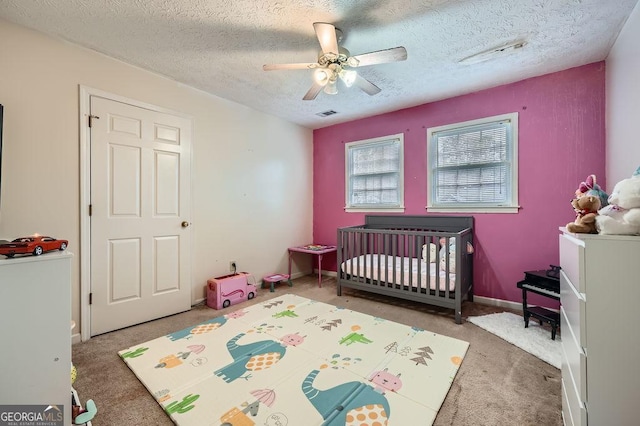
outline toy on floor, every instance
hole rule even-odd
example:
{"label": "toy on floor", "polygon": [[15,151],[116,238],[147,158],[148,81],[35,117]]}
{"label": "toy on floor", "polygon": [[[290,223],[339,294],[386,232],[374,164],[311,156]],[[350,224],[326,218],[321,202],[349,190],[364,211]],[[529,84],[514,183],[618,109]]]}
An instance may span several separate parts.
{"label": "toy on floor", "polygon": [[[97,412],[97,408],[93,400],[88,400],[85,405],[84,410],[78,403],[77,398],[77,394],[72,390],[72,418],[73,424],[80,425],[85,424],[90,421],[94,418]],[[77,378],[77,370],[75,366],[71,362],[71,384],[73,385]],[[76,325],[73,321],[71,328],[72,328]]]}
{"label": "toy on floor", "polygon": [[95,402],[90,399],[86,401],[86,406],[84,410],[78,405],[72,405],[72,414],[73,424],[78,425],[85,424],[93,419],[97,413],[97,408]]}
{"label": "toy on floor", "polygon": [[284,274],[274,273],[263,277],[263,282],[261,288],[264,288],[268,283],[270,286],[270,292],[274,292],[274,285],[282,281],[286,281],[291,288],[293,285],[289,274]]}
{"label": "toy on floor", "polygon": [[[230,305],[240,303],[254,298],[257,293],[257,288],[255,284],[255,278],[250,274],[246,272],[241,272],[209,279],[207,282],[207,305],[214,309],[221,309],[229,307]],[[253,283],[249,283],[250,279]]]}
{"label": "toy on floor", "polygon": [[608,199],[609,205],[599,210],[599,214],[595,221],[599,234],[624,235],[640,235],[640,166],[634,173],[631,178],[624,179],[616,184],[611,194]]}

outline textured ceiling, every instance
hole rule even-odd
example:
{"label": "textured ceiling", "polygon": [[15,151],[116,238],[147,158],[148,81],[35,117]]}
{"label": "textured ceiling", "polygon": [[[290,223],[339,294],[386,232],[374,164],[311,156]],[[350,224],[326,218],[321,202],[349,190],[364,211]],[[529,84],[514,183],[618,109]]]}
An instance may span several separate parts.
{"label": "textured ceiling", "polygon": [[[638,0],[251,0],[1,0],[0,17],[95,50],[202,90],[310,128],[317,128],[434,101],[605,59],[618,34]],[[355,55],[404,45],[408,53],[407,61],[358,68],[358,72],[383,90],[372,97],[355,87],[338,86],[338,95],[319,94],[313,102],[301,100],[312,83],[312,70],[262,71],[262,64],[315,62],[320,49],[312,22],[334,23],[343,33],[342,45]],[[519,40],[526,42],[524,47],[478,63],[458,63],[468,56]],[[332,109],[338,114],[322,118],[315,114]]]}

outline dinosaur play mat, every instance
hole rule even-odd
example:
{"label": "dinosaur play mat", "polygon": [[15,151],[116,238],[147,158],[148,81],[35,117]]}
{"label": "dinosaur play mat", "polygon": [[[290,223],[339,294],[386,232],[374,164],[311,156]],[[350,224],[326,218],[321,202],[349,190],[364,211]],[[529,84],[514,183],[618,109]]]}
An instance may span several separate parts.
{"label": "dinosaur play mat", "polygon": [[288,294],[245,308],[240,308],[228,314],[124,350],[118,353],[176,424],[183,425],[249,426],[376,425],[431,425],[451,385],[468,347],[466,342],[390,321],[293,295]]}

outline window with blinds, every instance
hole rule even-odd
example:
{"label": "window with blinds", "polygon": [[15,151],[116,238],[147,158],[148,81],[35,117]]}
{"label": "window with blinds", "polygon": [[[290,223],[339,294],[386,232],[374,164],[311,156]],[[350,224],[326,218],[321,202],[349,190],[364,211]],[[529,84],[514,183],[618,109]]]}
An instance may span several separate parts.
{"label": "window with blinds", "polygon": [[433,211],[462,212],[474,211],[483,212],[517,212],[518,203],[517,194],[517,144],[518,114],[514,113],[427,129],[428,157],[428,181],[427,209]]}
{"label": "window with blinds", "polygon": [[345,144],[346,202],[346,211],[403,211],[404,207],[403,180],[403,134],[352,142]]}

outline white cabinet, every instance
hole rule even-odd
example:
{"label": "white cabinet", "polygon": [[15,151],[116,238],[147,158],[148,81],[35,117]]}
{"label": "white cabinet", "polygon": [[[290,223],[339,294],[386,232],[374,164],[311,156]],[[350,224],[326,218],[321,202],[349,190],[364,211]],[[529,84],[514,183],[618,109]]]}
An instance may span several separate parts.
{"label": "white cabinet", "polygon": [[71,264],[72,254],[67,252],[52,252],[37,256],[29,256],[6,259],[2,255],[0,261],[0,341],[2,345],[0,352],[0,405],[56,405],[63,408],[65,424],[71,425],[71,379],[70,375],[71,355]]}
{"label": "white cabinet", "polygon": [[640,237],[587,234],[572,234],[560,227],[560,264],[562,268],[560,277],[561,297],[562,375],[563,418],[566,425],[586,426],[611,425],[623,426],[639,424],[638,397],[640,393],[640,329],[638,325],[638,309],[640,302]]}

